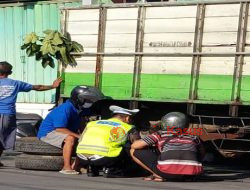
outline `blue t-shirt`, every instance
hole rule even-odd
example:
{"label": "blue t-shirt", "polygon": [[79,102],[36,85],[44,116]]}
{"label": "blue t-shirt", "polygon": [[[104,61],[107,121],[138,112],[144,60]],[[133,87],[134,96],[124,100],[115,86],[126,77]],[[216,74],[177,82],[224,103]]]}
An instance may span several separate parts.
{"label": "blue t-shirt", "polygon": [[57,107],[51,111],[43,121],[39,128],[38,134],[37,136],[39,139],[46,136],[49,133],[53,131],[57,128],[66,128],[73,132],[77,132],[80,126],[80,116],[77,110],[69,100],[66,101],[66,102]]}
{"label": "blue t-shirt", "polygon": [[16,112],[15,105],[18,93],[21,92],[28,92],[32,90],[32,85],[24,82],[7,78],[3,78],[1,79],[0,80],[0,114],[15,114]]}

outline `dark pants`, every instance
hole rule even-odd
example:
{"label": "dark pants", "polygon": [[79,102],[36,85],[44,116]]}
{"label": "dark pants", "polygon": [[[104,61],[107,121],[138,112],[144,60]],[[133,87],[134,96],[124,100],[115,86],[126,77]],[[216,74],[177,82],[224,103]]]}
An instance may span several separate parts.
{"label": "dark pants", "polygon": [[78,157],[80,160],[80,164],[83,166],[90,166],[99,168],[104,167],[114,167],[119,165],[119,161],[120,161],[118,157],[103,157],[98,159],[92,160],[94,159],[90,159],[86,160],[79,157]]}
{"label": "dark pants", "polygon": [[14,147],[16,138],[16,116],[14,115],[10,115],[0,114],[0,150],[11,149]]}
{"label": "dark pants", "polygon": [[85,156],[82,157],[86,157],[85,159],[81,158],[81,156],[78,156],[79,160],[80,160],[80,164],[83,166],[87,166],[102,167],[117,167],[122,169],[122,168],[125,164],[127,158],[127,154],[125,150],[123,149],[120,154],[116,157],[104,157],[97,159],[91,159],[91,157],[88,158]]}
{"label": "dark pants", "polygon": [[197,177],[198,176],[181,175],[169,174],[161,172],[157,167],[159,153],[157,150],[153,149],[139,149],[134,151],[134,156],[138,159],[145,165],[150,169],[156,174],[165,179],[173,181],[192,181],[196,179]]}

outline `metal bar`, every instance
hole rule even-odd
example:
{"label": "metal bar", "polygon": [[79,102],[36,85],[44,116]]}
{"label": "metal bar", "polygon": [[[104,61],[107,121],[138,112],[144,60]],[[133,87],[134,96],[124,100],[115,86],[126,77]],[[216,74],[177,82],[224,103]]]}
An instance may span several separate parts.
{"label": "metal bar", "polygon": [[[199,118],[199,122],[201,126],[207,137],[209,137],[209,135],[205,127],[203,126],[202,121],[200,116]],[[218,147],[214,141],[214,139],[211,139],[212,144],[213,144],[217,151],[218,150],[220,149]]]}
{"label": "metal bar", "polygon": [[60,4],[67,3],[80,2],[77,0],[69,0],[53,1],[31,1],[25,0],[27,1],[21,1],[10,3],[10,1],[0,1],[0,8],[5,7],[17,7],[31,5],[41,5],[46,4],[44,5],[49,4]]}
{"label": "metal bar", "polygon": [[[99,11],[99,20],[98,37],[97,48],[97,52],[104,52],[105,40],[106,23],[107,13],[107,9],[105,8],[100,8]],[[95,86],[101,90],[102,84],[102,80],[103,62],[103,55],[99,54],[96,54],[96,64],[95,81]]]}
{"label": "metal bar", "polygon": [[183,1],[181,2],[156,2],[138,3],[129,3],[111,4],[92,5],[87,5],[76,7],[68,7],[70,8],[63,7],[62,9],[72,10],[89,9],[97,9],[101,7],[110,8],[128,8],[143,7],[141,6],[147,7],[151,7],[170,6],[189,6],[201,4],[206,5],[226,4],[236,4],[241,3],[250,2],[250,0],[217,0],[219,1],[213,0],[215,1],[206,1],[188,2]]}
{"label": "metal bar", "polygon": [[214,121],[214,118],[221,119],[233,119],[231,118],[238,119],[250,119],[250,117],[237,117],[223,116],[213,116],[199,115],[192,115],[192,117],[196,117],[201,118],[199,117],[204,118],[212,118]]}
{"label": "metal bar", "polygon": [[[143,52],[144,35],[145,17],[145,13],[146,11],[144,7],[139,7],[138,10],[137,27],[136,36],[135,51],[138,52]],[[135,55],[134,60],[134,69],[133,76],[132,93],[132,97],[135,98],[139,98],[140,96],[140,84],[141,78],[142,60],[142,55]],[[132,101],[130,107],[133,108],[137,108],[138,106],[138,102],[136,101]]]}
{"label": "metal bar", "polygon": [[222,140],[231,141],[241,141],[250,142],[250,139],[239,139],[235,138],[237,139],[224,139]]}
{"label": "metal bar", "polygon": [[240,119],[243,127],[245,127],[245,123],[243,119],[242,118]]}
{"label": "metal bar", "polygon": [[220,151],[234,152],[241,153],[250,153],[250,149],[249,151],[245,150],[247,151],[243,150],[239,150],[225,149],[220,149]]}
{"label": "metal bar", "polygon": [[[62,14],[63,14],[60,21],[61,23],[61,31],[63,35],[67,35],[66,34],[68,30],[68,24],[69,12],[68,10],[64,10],[63,12],[62,10]],[[59,104],[63,103],[63,99],[60,95],[60,94],[64,94],[64,86],[63,88],[61,84],[58,91],[58,89],[57,87],[56,94],[57,104]],[[60,75],[64,82],[65,80],[65,66],[61,63],[59,61],[59,64],[58,71]]]}
{"label": "metal bar", "polygon": [[[203,33],[205,14],[205,5],[198,5],[197,7],[196,24],[194,40],[193,52],[202,52],[202,43]],[[194,100],[198,98],[197,95],[198,97],[198,84],[200,68],[201,60],[201,56],[199,55],[194,55],[192,61],[191,78],[189,92],[189,98],[190,100]],[[188,113],[191,114],[195,112],[195,104],[189,104],[188,107]]]}
{"label": "metal bar", "polygon": [[[241,3],[240,10],[238,30],[237,36],[236,51],[237,52],[244,52],[245,50],[246,37],[247,27],[248,16],[249,8],[249,4],[247,3]],[[236,102],[240,102],[240,93],[242,77],[243,68],[244,60],[244,55],[238,55],[240,56],[235,56],[235,62],[234,69],[233,80],[232,89],[231,100]],[[231,106],[229,110],[229,114],[233,116],[237,116],[238,114],[238,106]]]}
{"label": "metal bar", "polygon": [[143,56],[152,57],[156,56],[163,57],[190,57],[194,56],[211,57],[232,57],[242,55],[246,56],[250,56],[250,52],[238,52],[230,53],[226,52],[218,53],[206,53],[202,52],[184,53],[160,53],[146,52],[148,53],[140,52],[133,52],[125,53],[111,52],[107,53],[103,52],[90,53],[86,52],[80,53],[73,52],[72,55],[92,56],[100,55],[112,57],[110,56]]}

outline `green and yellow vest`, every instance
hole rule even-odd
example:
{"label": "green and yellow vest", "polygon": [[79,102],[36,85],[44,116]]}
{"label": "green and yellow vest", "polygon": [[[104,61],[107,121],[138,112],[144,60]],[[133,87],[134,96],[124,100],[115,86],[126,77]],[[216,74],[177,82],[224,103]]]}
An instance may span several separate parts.
{"label": "green and yellow vest", "polygon": [[118,119],[114,118],[110,118],[112,119],[105,120],[93,121],[88,123],[79,141],[79,143],[77,147],[77,154],[83,154],[98,155],[108,157],[115,157],[119,155],[122,149],[122,146],[126,143],[128,131],[132,129],[133,126],[123,122]]}

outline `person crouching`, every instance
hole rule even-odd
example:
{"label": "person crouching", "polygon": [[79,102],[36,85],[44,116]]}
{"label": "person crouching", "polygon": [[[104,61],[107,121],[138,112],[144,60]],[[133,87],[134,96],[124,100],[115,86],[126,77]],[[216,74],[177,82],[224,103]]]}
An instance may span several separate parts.
{"label": "person crouching", "polygon": [[[145,137],[140,140],[135,141],[131,146],[131,155],[134,161],[146,170],[150,172],[152,175],[148,177],[144,178],[144,180],[151,181],[155,181],[176,180],[180,181],[193,180],[197,176],[203,173],[203,167],[201,162],[201,158],[203,154],[204,150],[200,140],[198,137],[188,133],[183,129],[187,129],[188,125],[187,117],[183,113],[177,112],[171,112],[162,117],[161,122],[161,130],[158,131]],[[181,132],[185,131],[185,133]]]}
{"label": "person crouching", "polygon": [[88,123],[82,134],[77,147],[77,156],[76,165],[81,165],[87,168],[87,175],[90,177],[99,176],[99,170],[103,168],[103,177],[123,177],[123,161],[125,156],[126,158],[124,147],[128,139],[129,133],[135,128],[130,124],[131,120],[131,116],[135,114],[140,110],[136,109],[130,110],[115,106],[110,106],[110,110],[114,113],[111,119],[105,120],[93,121]]}

